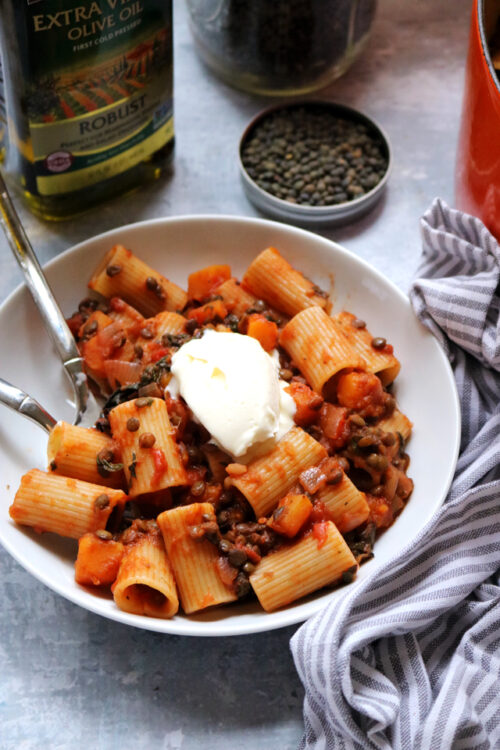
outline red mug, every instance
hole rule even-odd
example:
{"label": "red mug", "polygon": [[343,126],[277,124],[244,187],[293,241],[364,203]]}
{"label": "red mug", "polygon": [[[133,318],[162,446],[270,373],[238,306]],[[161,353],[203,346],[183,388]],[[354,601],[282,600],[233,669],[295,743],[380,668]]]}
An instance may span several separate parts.
{"label": "red mug", "polygon": [[491,0],[474,0],[473,4],[460,131],[457,152],[455,176],[455,201],[457,208],[479,217],[496,237],[500,238],[500,84],[491,60],[488,44],[500,14],[499,3]]}

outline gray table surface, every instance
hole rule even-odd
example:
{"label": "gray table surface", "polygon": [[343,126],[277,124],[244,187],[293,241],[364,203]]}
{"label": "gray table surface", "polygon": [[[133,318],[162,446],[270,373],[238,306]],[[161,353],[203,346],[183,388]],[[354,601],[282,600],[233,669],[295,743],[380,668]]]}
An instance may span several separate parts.
{"label": "gray table surface", "polygon": [[[61,750],[74,747],[179,750],[244,750],[296,748],[301,736],[303,691],[287,645],[295,627],[264,634],[224,639],[196,639],[145,632],[100,618],[67,602],[33,579],[0,547],[0,750]],[[406,291],[418,263],[420,248],[418,219],[436,195],[453,204],[453,175],[471,0],[381,0],[372,38],[363,55],[344,77],[323,91],[322,95],[361,109],[379,121],[389,135],[394,150],[394,170],[384,199],[367,217],[349,226],[320,232],[369,261]],[[203,213],[257,216],[258,212],[247,202],[239,183],[236,155],[239,137],[248,120],[270,101],[228,88],[204,69],[193,48],[183,1],[175,0],[175,86],[176,146],[175,171],[171,178],[103,205],[78,220],[55,224],[42,223],[19,206],[20,213],[40,260],[45,261],[90,235],[134,221],[162,216]],[[4,239],[0,236],[0,302],[22,279]]]}

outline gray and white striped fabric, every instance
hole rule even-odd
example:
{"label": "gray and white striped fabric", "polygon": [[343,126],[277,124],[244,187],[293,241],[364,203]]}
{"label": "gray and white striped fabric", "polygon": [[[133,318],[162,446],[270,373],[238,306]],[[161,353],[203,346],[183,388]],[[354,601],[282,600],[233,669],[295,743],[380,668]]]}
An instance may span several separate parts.
{"label": "gray and white striped fabric", "polygon": [[306,692],[304,708],[305,733],[300,747],[316,750],[382,748],[401,750],[483,750],[500,747],[500,319],[499,310],[500,247],[481,222],[436,200],[422,219],[423,261],[409,297],[417,314],[441,341],[453,366],[461,402],[463,421],[461,451],[452,487],[444,505],[427,526],[389,568],[371,577],[303,625],[291,640],[292,653]]}

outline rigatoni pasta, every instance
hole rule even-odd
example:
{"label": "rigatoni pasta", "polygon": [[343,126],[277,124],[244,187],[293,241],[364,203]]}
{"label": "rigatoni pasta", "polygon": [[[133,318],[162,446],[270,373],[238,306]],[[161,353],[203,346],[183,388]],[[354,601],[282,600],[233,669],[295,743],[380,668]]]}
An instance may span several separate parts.
{"label": "rigatoni pasta", "polygon": [[164,310],[176,311],[183,308],[187,300],[187,293],[175,284],[150,267],[121,245],[116,245],[109,252],[96,270],[88,284],[89,288],[99,293],[105,297],[119,297],[138,309],[142,314],[148,317],[153,316]]}
{"label": "rigatoni pasta", "polygon": [[71,477],[92,483],[120,489],[126,485],[118,447],[111,437],[95,429],[86,428],[64,422],[58,422],[52,430],[49,436],[47,450],[48,464],[48,471],[62,476]]}
{"label": "rigatoni pasta", "polygon": [[280,344],[287,352],[292,360],[315,391],[322,393],[325,385],[332,377],[345,370],[356,369],[364,369],[365,365],[364,361],[354,347],[350,345],[339,325],[320,307],[310,307],[295,315],[282,330],[280,337]]}
{"label": "rigatoni pasta", "polygon": [[209,503],[193,503],[193,504],[165,511],[158,516],[158,522],[175,575],[183,608],[187,614],[220,604],[237,600],[236,593],[223,583],[217,569],[218,554],[214,545],[204,537],[200,530],[202,523],[215,523],[214,507]]}
{"label": "rigatoni pasta", "polygon": [[405,442],[409,439],[412,431],[412,424],[408,417],[401,412],[396,408],[389,416],[382,419],[376,425],[383,430],[390,433],[397,433],[401,434]]}
{"label": "rigatoni pasta", "polygon": [[244,473],[232,480],[232,484],[244,495],[252,507],[257,518],[268,515],[275,507],[280,499],[297,481],[302,471],[319,463],[327,454],[325,448],[307,433],[299,427],[293,427],[276,445],[270,453],[251,462]]}
{"label": "rigatoni pasta", "polygon": [[109,418],[113,437],[119,445],[130,496],[134,497],[159,491],[186,483],[186,475],[170,422],[166,405],[162,399],[154,398],[142,398],[124,402],[110,411]]}
{"label": "rigatoni pasta", "polygon": [[323,308],[327,306],[328,297],[301,273],[292,267],[280,254],[276,248],[271,247],[258,254],[245,273],[242,280],[242,286],[258,298],[265,300],[273,307],[291,316],[310,306],[319,306]]}
{"label": "rigatoni pasta", "polygon": [[178,612],[179,604],[175,580],[169,560],[166,553],[162,537],[159,532],[150,531],[139,535],[137,540],[125,546],[125,550],[119,567],[116,579],[112,586],[112,591],[115,601],[120,609],[130,613],[155,617],[170,618]]}
{"label": "rigatoni pasta", "polygon": [[241,315],[252,309],[257,301],[257,298],[244,289],[235,279],[231,278],[219,285],[216,290],[217,295],[221,297],[228,309],[234,314]]}
{"label": "rigatoni pasta", "polygon": [[354,575],[358,567],[354,556],[334,524],[328,521],[313,526],[311,532],[295,544],[288,545],[264,557],[250,577],[250,582],[263,608],[267,611],[273,611],[325,586],[337,583],[346,572]]}
{"label": "rigatoni pasta", "polygon": [[29,526],[40,532],[51,532],[67,537],[78,539],[86,533],[105,528],[112,512],[115,508],[122,510],[126,500],[124,492],[70,478],[47,473],[34,469],[23,476],[19,489],[9,510],[11,518],[21,525]]}
{"label": "rigatoni pasta", "polygon": [[370,508],[367,502],[365,493],[359,491],[347,475],[344,472],[341,480],[333,484],[327,484],[317,492],[316,499],[322,502],[326,508],[331,519],[342,534],[351,531],[362,524],[369,518],[370,512]]}
{"label": "rigatoni pasta", "polygon": [[256,257],[238,283],[228,265],[212,265],[190,273],[186,292],[121,245],[112,248],[91,278],[89,286],[108,300],[84,299],[69,321],[89,374],[107,398],[95,430],[59,423],[49,436],[47,473],[34,469],[24,476],[9,513],[15,522],[79,540],[75,577],[78,584],[112,592],[116,606],[127,612],[154,617],[174,617],[180,607],[186,616],[256,595],[263,609],[271,612],[321,588],[351,582],[360,564],[371,556],[374,537],[393,522],[412,492],[405,447],[413,425],[398,407],[393,389],[387,389],[400,370],[390,343],[373,337],[365,323],[346,310],[330,317],[328,297],[274,248],[267,248]]}
{"label": "rigatoni pasta", "polygon": [[356,318],[353,314],[346,311],[342,311],[332,318],[340,327],[346,337],[350,347],[359,353],[365,364],[365,369],[369,372],[376,373],[380,378],[382,384],[386,386],[393,382],[400,370],[400,364],[393,353],[393,349],[382,337],[374,337],[368,330],[365,323]]}

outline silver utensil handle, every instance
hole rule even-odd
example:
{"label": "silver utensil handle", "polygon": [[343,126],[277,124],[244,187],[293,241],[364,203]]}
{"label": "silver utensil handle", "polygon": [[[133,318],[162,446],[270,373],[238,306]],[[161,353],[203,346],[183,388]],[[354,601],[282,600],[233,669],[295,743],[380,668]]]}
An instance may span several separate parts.
{"label": "silver utensil handle", "polygon": [[3,178],[0,173],[0,223],[3,227],[10,247],[23,272],[28,289],[40,313],[45,326],[55,346],[64,367],[72,382],[75,391],[77,412],[76,423],[80,422],[89,402],[90,397],[87,380],[83,367],[83,362],[75,341],[45,277],[11,200]]}
{"label": "silver utensil handle", "polygon": [[43,408],[38,402],[23,391],[15,386],[0,378],[0,403],[12,409],[29,418],[43,428],[48,432],[55,426],[56,420],[47,412]]}
{"label": "silver utensil handle", "polygon": [[75,342],[62,313],[49,286],[10,198],[3,178],[0,173],[0,223],[3,227],[11,249],[23,272],[27,286],[40,313],[47,329],[66,368],[69,361],[81,359]]}

